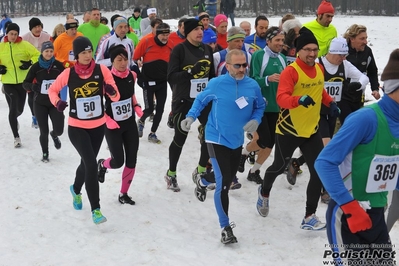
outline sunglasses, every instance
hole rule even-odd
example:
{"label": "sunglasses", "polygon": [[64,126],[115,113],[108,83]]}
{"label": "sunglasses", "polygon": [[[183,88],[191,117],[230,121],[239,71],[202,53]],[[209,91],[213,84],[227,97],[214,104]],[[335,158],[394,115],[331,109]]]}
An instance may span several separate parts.
{"label": "sunglasses", "polygon": [[245,68],[249,65],[246,63],[242,63],[244,64],[229,64],[232,65],[235,69],[239,69],[241,67]]}

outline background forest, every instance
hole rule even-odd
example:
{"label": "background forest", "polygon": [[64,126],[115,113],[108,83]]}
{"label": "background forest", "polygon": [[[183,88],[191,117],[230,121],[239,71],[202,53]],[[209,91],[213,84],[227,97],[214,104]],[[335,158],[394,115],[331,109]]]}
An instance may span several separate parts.
{"label": "background forest", "polygon": [[[159,16],[164,19],[177,18],[186,15],[196,15],[196,10],[192,7],[199,0],[0,0],[0,12],[9,14],[11,17],[15,17],[35,15],[59,15],[71,12],[77,15],[90,9],[96,7],[103,11],[124,10],[138,6],[144,7],[147,5],[157,7]],[[237,17],[244,16],[256,16],[261,13],[269,15],[282,15],[289,12],[298,15],[313,15],[321,0],[236,0],[237,6],[235,13]],[[380,15],[393,16],[398,15],[399,7],[399,0],[331,0],[332,4],[336,8],[336,12],[342,14],[371,15]],[[215,0],[207,0],[211,2],[215,2]]]}

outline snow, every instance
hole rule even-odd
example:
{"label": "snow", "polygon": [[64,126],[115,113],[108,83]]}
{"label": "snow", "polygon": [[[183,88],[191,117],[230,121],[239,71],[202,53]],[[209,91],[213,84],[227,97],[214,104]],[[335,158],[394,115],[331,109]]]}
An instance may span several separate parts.
{"label": "snow", "polygon": [[[100,184],[101,210],[109,221],[98,226],[93,224],[86,193],[83,189],[83,211],[73,210],[69,186],[73,183],[75,171],[80,159],[67,137],[67,126],[61,138],[62,150],[56,150],[50,141],[50,163],[41,163],[41,151],[38,139],[39,131],[31,127],[31,117],[29,107],[25,105],[25,111],[19,119],[22,148],[14,149],[12,136],[7,117],[8,107],[4,97],[0,97],[1,128],[0,133],[0,160],[2,161],[0,191],[2,198],[0,205],[1,214],[0,219],[0,265],[140,265],[322,265],[324,251],[329,249],[325,231],[315,232],[300,230],[299,226],[304,214],[306,189],[309,173],[305,165],[295,187],[289,186],[283,175],[275,181],[270,200],[271,208],[268,218],[263,218],[257,214],[255,206],[257,199],[257,185],[246,180],[249,164],[244,173],[237,173],[243,186],[240,190],[230,191],[229,218],[237,224],[234,231],[239,243],[226,246],[220,243],[220,230],[213,200],[213,192],[208,192],[207,199],[203,204],[195,198],[191,174],[199,160],[199,143],[197,137],[197,121],[193,126],[183,150],[177,171],[181,193],[175,193],[167,189],[163,177],[168,167],[168,148],[174,132],[166,126],[167,115],[170,110],[170,97],[169,93],[163,119],[157,134],[163,143],[157,145],[148,142],[146,138],[151,123],[147,122],[144,135],[140,142],[136,174],[129,193],[136,202],[135,206],[121,205],[117,199],[120,187],[122,169],[109,170],[104,184]],[[380,75],[391,53],[397,46],[397,38],[392,34],[398,31],[399,17],[365,17],[337,16],[332,20],[340,35],[353,23],[367,25],[370,45],[373,50]],[[56,24],[65,22],[63,17],[41,17],[45,30],[51,33]],[[21,26],[21,35],[27,32],[29,18],[16,18],[12,20]],[[397,224],[391,232],[392,244],[399,243],[399,227]],[[325,222],[326,205],[320,202],[317,215]],[[107,158],[109,154],[105,139],[98,158]],[[273,159],[273,153],[261,169],[262,176]],[[270,25],[278,25],[279,17],[270,17]],[[249,20],[254,26],[254,18],[236,18],[237,25],[243,20]],[[136,86],[138,101],[143,102],[140,88]],[[303,24],[315,17],[299,17]],[[177,26],[177,20],[165,20],[173,26]],[[105,13],[106,18],[114,13]]]}

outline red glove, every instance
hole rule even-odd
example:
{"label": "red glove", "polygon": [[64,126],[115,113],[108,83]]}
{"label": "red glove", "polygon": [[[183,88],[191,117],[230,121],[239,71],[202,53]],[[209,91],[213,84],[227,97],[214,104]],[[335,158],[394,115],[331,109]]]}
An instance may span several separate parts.
{"label": "red glove", "polygon": [[63,112],[68,105],[67,102],[60,100],[59,100],[56,105],[56,107],[59,112]]}
{"label": "red glove", "polygon": [[119,129],[120,127],[118,123],[110,117],[111,116],[106,115],[106,125],[108,129]]}
{"label": "red glove", "polygon": [[110,96],[112,96],[116,95],[116,91],[112,85],[106,84],[105,83],[104,89],[106,93]]}
{"label": "red glove", "polygon": [[356,233],[360,231],[364,231],[370,229],[372,226],[372,222],[369,216],[366,211],[362,208],[357,200],[353,200],[353,201],[347,203],[341,206],[340,206],[346,217],[349,228],[352,233]]}
{"label": "red glove", "polygon": [[141,107],[140,104],[136,104],[134,107],[134,110],[137,116],[140,118],[143,116],[143,112]]}

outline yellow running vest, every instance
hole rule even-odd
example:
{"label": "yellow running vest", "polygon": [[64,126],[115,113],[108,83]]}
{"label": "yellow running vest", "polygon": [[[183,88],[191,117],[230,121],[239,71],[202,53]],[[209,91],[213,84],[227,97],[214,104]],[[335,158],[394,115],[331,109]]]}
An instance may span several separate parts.
{"label": "yellow running vest", "polygon": [[315,78],[311,78],[300,68],[296,62],[294,62],[286,68],[294,67],[298,74],[298,80],[294,87],[294,90],[291,96],[299,96],[308,95],[313,99],[316,104],[307,108],[301,105],[292,109],[281,109],[279,115],[277,122],[276,131],[277,134],[285,135],[289,134],[298,137],[303,137],[308,138],[317,131],[320,117],[320,112],[322,101],[322,96],[324,88],[324,75],[319,65],[317,63],[315,66],[317,74],[316,74]]}

